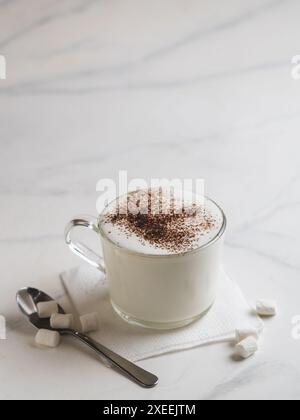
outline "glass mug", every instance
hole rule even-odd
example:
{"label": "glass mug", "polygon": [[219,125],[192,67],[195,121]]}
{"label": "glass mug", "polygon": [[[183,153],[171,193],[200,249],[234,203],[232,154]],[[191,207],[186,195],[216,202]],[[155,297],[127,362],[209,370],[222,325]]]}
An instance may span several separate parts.
{"label": "glass mug", "polygon": [[[67,226],[65,232],[65,239],[67,244],[73,252],[106,275],[108,284],[111,303],[116,313],[127,322],[141,326],[156,329],[171,329],[185,326],[206,314],[213,304],[216,298],[218,282],[221,271],[223,242],[226,229],[226,217],[223,211],[214,201],[206,199],[219,209],[222,219],[219,232],[208,243],[190,251],[183,253],[164,255],[155,255],[136,252],[119,245],[110,239],[102,228],[102,216],[106,209],[100,215],[97,219],[91,217],[74,219]],[[85,227],[94,231],[100,238],[102,245],[103,257],[96,254],[86,246],[72,238],[75,227]]]}

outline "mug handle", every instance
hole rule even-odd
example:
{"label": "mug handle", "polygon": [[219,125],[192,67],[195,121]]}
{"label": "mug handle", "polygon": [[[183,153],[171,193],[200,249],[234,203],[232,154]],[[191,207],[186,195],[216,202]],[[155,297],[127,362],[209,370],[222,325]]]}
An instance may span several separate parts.
{"label": "mug handle", "polygon": [[66,227],[65,232],[65,239],[66,243],[73,252],[95,268],[99,269],[102,273],[106,274],[106,271],[103,258],[97,254],[81,242],[72,239],[73,233],[76,227],[85,227],[92,230],[98,234],[100,234],[97,223],[97,219],[89,216],[87,217],[79,217],[70,221]]}

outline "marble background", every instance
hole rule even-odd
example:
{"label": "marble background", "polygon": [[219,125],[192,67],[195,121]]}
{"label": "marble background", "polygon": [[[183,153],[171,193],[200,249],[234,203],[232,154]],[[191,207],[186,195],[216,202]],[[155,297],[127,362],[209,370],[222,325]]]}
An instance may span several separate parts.
{"label": "marble background", "polygon": [[[300,53],[300,2],[296,0],[42,0],[0,0],[0,53],[7,59],[7,80],[0,80],[0,206],[1,228],[0,234],[1,278],[0,311],[8,320],[8,339],[0,342],[0,398],[154,398],[195,399],[300,398],[300,342],[292,338],[292,317],[300,313],[300,229],[298,220],[300,207],[300,146],[299,142],[300,82],[291,77],[291,58]],[[240,285],[250,301],[265,295],[277,299],[281,308],[278,318],[266,323],[266,330],[258,356],[243,363],[231,361],[232,350],[225,345],[196,349],[144,361],[143,366],[160,374],[160,386],[152,390],[143,390],[98,363],[95,358],[66,341],[61,348],[52,352],[40,352],[32,347],[32,327],[19,325],[21,318],[16,309],[14,297],[18,287],[35,284],[55,294],[60,272],[79,263],[65,246],[62,235],[66,222],[77,213],[95,213],[97,179],[104,177],[116,178],[120,169],[127,169],[130,177],[196,177],[206,179],[206,193],[217,200],[226,210],[229,220],[225,260],[226,270]]]}

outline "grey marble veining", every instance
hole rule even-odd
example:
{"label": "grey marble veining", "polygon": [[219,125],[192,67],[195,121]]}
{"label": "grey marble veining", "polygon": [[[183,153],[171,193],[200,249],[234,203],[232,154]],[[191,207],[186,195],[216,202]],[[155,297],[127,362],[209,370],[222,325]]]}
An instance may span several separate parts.
{"label": "grey marble veining", "polygon": [[[299,52],[299,23],[300,3],[296,0],[215,0],[117,0],[113,1],[95,0],[0,0],[0,53],[7,58],[7,80],[0,80],[0,211],[2,223],[0,235],[1,273],[0,313],[8,317],[8,340],[0,342],[0,361],[1,371],[0,398],[28,398],[35,389],[37,398],[118,398],[199,399],[300,398],[300,342],[292,339],[292,317],[300,313],[300,229],[298,221],[300,203],[299,140],[300,82],[291,78],[291,58]],[[62,239],[65,223],[76,214],[94,214],[97,199],[96,184],[101,177],[117,178],[120,169],[127,169],[130,177],[194,177],[206,179],[206,193],[224,206],[229,222],[225,253],[225,269],[239,283],[250,302],[265,296],[279,300],[280,315],[267,323],[257,356],[241,364],[231,359],[232,349],[226,344],[181,352],[144,361],[143,366],[159,373],[161,381],[159,388],[148,391],[139,389],[95,362],[94,357],[84,357],[66,341],[58,351],[42,353],[32,346],[32,331],[22,323],[14,302],[15,290],[26,285],[37,285],[51,293],[60,295],[58,274],[79,263],[69,252]],[[26,368],[21,372],[22,367],[36,365],[31,387],[25,387]],[[58,372],[63,372],[60,385],[51,380]],[[46,388],[39,386],[49,380]]]}

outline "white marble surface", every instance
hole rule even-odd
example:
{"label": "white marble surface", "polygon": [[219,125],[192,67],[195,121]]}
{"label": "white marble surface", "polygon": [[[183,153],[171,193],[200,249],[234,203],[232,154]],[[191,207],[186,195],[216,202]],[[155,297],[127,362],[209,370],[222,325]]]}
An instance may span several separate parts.
{"label": "white marble surface", "polygon": [[[0,342],[0,398],[78,398],[115,399],[150,398],[197,399],[300,398],[300,341],[293,340],[291,318],[300,313],[300,260],[299,256],[300,162],[299,128],[300,106],[300,83],[291,78],[291,57],[300,53],[299,0],[293,0],[98,0],[1,0],[0,5],[0,51],[7,59],[7,81],[0,80],[0,167],[1,225],[0,238],[1,272],[0,312],[8,318],[8,340]],[[160,386],[151,390],[143,390],[101,365],[93,355],[86,354],[67,340],[58,350],[41,352],[32,346],[32,327],[21,324],[14,300],[15,290],[24,285],[37,285],[53,293],[57,290],[59,272],[78,264],[64,244],[62,233],[66,222],[77,213],[95,213],[97,179],[104,177],[116,177],[119,169],[128,169],[130,177],[203,177],[206,181],[207,193],[218,200],[226,210],[229,220],[225,262],[227,270],[239,283],[250,300],[263,296],[277,299],[281,308],[278,318],[266,323],[266,330],[258,356],[241,364],[231,360],[232,350],[225,344],[177,353],[141,362],[143,366],[160,374]]]}

